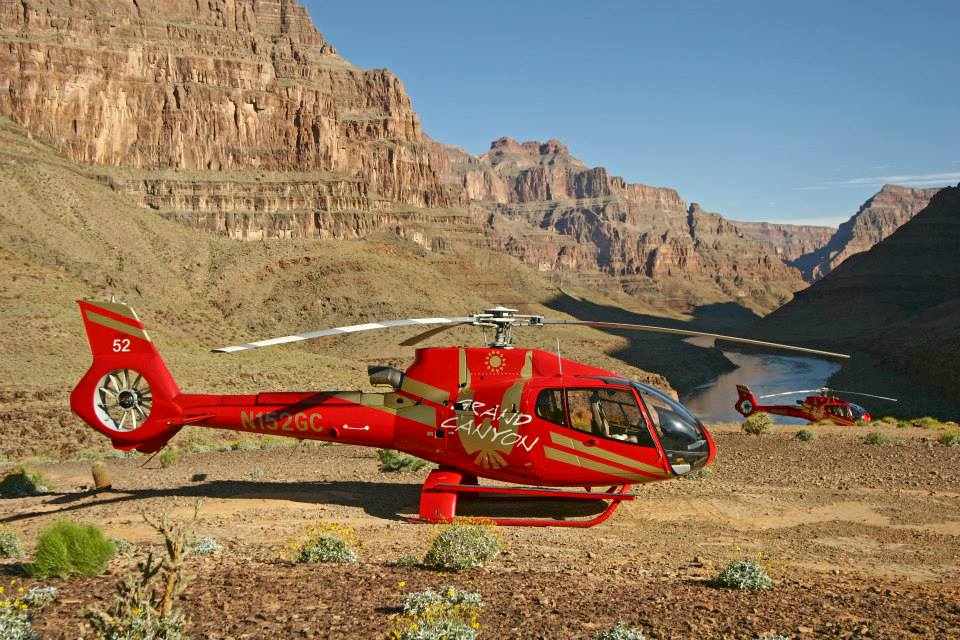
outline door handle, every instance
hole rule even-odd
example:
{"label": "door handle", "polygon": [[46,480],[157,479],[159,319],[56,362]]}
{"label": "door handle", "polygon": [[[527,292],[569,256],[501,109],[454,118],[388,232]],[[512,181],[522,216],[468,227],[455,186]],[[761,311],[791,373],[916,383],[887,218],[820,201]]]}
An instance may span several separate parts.
{"label": "door handle", "polygon": [[597,445],[597,441],[596,440],[591,438],[592,439],[589,439],[584,442],[585,446],[587,446],[592,447]]}

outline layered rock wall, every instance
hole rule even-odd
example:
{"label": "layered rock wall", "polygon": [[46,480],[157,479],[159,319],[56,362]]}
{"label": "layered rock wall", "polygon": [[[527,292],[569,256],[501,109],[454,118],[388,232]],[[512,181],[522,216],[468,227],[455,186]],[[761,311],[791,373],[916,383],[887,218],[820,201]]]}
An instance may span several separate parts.
{"label": "layered rock wall", "polygon": [[346,62],[313,26],[304,8],[292,0],[225,0],[207,3],[182,0],[45,0],[25,3],[3,0],[0,13],[0,110],[36,136],[49,141],[69,158],[95,164],[148,169],[212,170],[327,171],[364,181],[370,189],[390,201],[417,206],[448,206],[452,202],[430,164],[430,150],[401,82],[387,70],[363,71]]}

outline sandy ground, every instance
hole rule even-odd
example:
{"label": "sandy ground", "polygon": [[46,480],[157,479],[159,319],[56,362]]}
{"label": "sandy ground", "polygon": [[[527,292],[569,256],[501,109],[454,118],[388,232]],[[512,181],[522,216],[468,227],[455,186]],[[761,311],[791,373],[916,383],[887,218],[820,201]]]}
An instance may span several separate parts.
{"label": "sandy ground", "polygon": [[[960,448],[937,445],[933,431],[889,428],[888,436],[903,439],[903,446],[863,444],[862,436],[871,429],[815,426],[816,442],[798,442],[788,427],[759,438],[739,433],[735,427],[714,428],[720,451],[711,477],[635,487],[639,498],[626,504],[606,523],[588,530],[552,528],[503,528],[503,554],[488,567],[458,575],[444,575],[422,568],[392,568],[387,563],[407,553],[423,557],[435,528],[403,521],[416,511],[421,473],[389,474],[378,472],[374,451],[346,446],[308,447],[187,455],[173,467],[161,469],[155,460],[141,469],[142,459],[109,461],[115,489],[92,494],[88,461],[44,465],[61,492],[43,497],[0,501],[0,520],[18,532],[30,548],[40,528],[60,517],[100,523],[108,533],[136,543],[139,554],[159,541],[139,516],[141,509],[187,519],[197,498],[204,501],[196,534],[215,537],[226,549],[218,554],[190,559],[190,572],[197,576],[184,601],[194,638],[380,638],[405,591],[450,583],[480,591],[487,603],[480,635],[487,638],[592,638],[599,629],[620,619],[642,627],[650,638],[756,638],[774,632],[797,638],[960,638]],[[115,559],[106,575],[91,579],[52,580],[62,594],[36,625],[49,638],[73,638],[82,635],[82,612],[91,604],[108,605],[116,582],[134,563],[130,557]],[[363,545],[360,563],[348,566],[299,566],[284,558],[286,542],[317,519],[354,526]],[[705,582],[731,559],[760,556],[778,582],[772,591],[756,594],[711,588]]]}

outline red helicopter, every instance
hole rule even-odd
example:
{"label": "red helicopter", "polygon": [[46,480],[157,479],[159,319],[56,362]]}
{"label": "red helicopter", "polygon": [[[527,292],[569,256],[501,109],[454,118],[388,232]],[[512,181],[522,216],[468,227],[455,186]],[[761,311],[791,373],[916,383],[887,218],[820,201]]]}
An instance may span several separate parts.
{"label": "red helicopter", "polygon": [[[825,387],[817,389],[786,392],[765,395],[758,398],[744,385],[737,385],[738,399],[734,408],[744,416],[760,412],[803,419],[813,423],[823,420],[828,420],[838,425],[847,426],[860,422],[871,422],[872,416],[862,407],[832,394],[857,395],[895,402],[894,398],[856,392],[834,390]],[[776,397],[811,393],[818,394],[809,396],[802,400],[797,400],[795,405],[761,405],[759,400]]]}
{"label": "red helicopter", "polygon": [[[407,326],[434,326],[400,344],[413,345],[450,327],[468,325],[494,328],[495,340],[485,348],[446,347],[417,349],[413,364],[405,371],[386,366],[368,367],[371,385],[390,388],[384,392],[344,391],[267,392],[247,395],[182,394],[134,310],[123,303],[78,301],[94,361],[71,395],[72,410],[120,449],[156,453],[184,426],[190,425],[399,450],[438,464],[422,486],[418,519],[428,522],[450,522],[456,515],[459,494],[568,500],[608,500],[603,512],[589,520],[560,520],[549,518],[492,518],[499,524],[585,527],[607,519],[622,500],[631,500],[630,485],[678,477],[711,463],[716,453],[714,442],[700,421],[675,400],[656,389],[546,351],[513,347],[512,328],[561,324],[703,336],[841,357],[837,354],[680,329],[641,325],[545,318],[498,306],[470,316],[396,320],[340,327],[217,349],[226,353],[364,331]],[[479,477],[534,487],[479,486]],[[557,487],[583,487],[585,491],[564,491]],[[593,493],[590,487],[610,487],[606,492]]]}

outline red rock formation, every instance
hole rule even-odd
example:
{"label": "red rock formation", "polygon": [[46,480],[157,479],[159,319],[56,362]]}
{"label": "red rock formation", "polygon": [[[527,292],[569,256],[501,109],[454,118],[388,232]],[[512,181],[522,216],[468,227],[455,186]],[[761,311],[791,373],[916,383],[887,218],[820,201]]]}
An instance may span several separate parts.
{"label": "red rock formation", "polygon": [[691,305],[714,299],[766,299],[759,306],[767,308],[782,302],[803,285],[798,272],[784,265],[771,251],[718,214],[707,213],[695,205],[689,208],[674,189],[630,184],[601,167],[589,168],[570,154],[566,146],[556,140],[520,143],[508,137],[494,141],[488,153],[475,158],[458,148],[447,148],[447,159],[436,164],[443,167],[445,183],[459,187],[485,219],[490,237],[508,252],[544,271],[602,272],[625,280],[628,289],[644,288],[643,279],[684,281]]}
{"label": "red rock formation", "polygon": [[822,226],[802,225],[747,221],[734,221],[735,225],[746,234],[771,249],[781,260],[793,266],[795,261],[803,255],[816,251],[827,244],[835,233],[837,229]]}
{"label": "red rock formation", "polygon": [[796,259],[795,264],[802,272],[808,281],[814,282],[830,272],[850,256],[868,250],[893,232],[926,206],[939,189],[935,188],[929,189],[912,188],[894,185],[885,185],[882,189],[863,204],[855,215],[842,224],[827,244],[819,249]]}
{"label": "red rock formation", "polygon": [[448,206],[451,201],[430,164],[430,150],[401,82],[387,70],[362,71],[341,58],[313,26],[305,10],[293,0],[229,0],[218,3],[188,0],[44,0],[37,2],[3,2],[0,9],[0,110],[37,136],[50,141],[68,158],[96,164],[144,169],[219,170],[318,170],[358,179],[389,201],[420,206]]}

